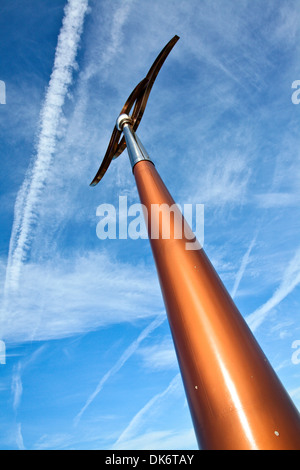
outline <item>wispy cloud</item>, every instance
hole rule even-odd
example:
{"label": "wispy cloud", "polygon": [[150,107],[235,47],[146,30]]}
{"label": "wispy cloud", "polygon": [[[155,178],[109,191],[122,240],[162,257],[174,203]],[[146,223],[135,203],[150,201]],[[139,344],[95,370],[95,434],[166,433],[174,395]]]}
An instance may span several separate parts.
{"label": "wispy cloud", "polygon": [[25,450],[25,446],[24,444],[22,432],[22,428],[21,423],[18,423],[17,426],[16,439],[16,443],[19,450]]}
{"label": "wispy cloud", "polygon": [[54,65],[40,117],[40,127],[35,160],[27,175],[16,200],[13,225],[10,244],[5,287],[5,291],[17,288],[21,268],[30,247],[33,226],[38,217],[38,205],[42,192],[52,161],[55,150],[60,121],[67,91],[72,81],[72,74],[75,66],[77,50],[82,31],[84,18],[88,5],[88,0],[69,0],[65,8],[65,14],[56,49]]}
{"label": "wispy cloud", "polygon": [[279,286],[273,294],[271,298],[260,307],[251,314],[245,318],[253,332],[257,329],[266,318],[269,312],[275,307],[295,289],[300,283],[300,248],[298,248],[296,252],[286,268],[283,274],[282,280]]}
{"label": "wispy cloud", "polygon": [[51,435],[45,434],[41,436],[35,444],[34,446],[34,450],[51,450],[55,449],[56,450],[63,449],[69,446],[73,449],[74,442],[74,438],[71,434],[65,433],[56,433],[58,434]]}
{"label": "wispy cloud", "polygon": [[[250,156],[248,157],[244,154],[228,149],[225,156],[225,149],[219,149],[221,150],[203,165],[203,160],[197,157],[195,172],[192,172],[189,177],[190,181],[187,187],[187,191],[193,195],[192,200],[198,203],[200,201],[209,207],[213,207],[216,210],[221,211],[228,207],[243,204],[246,199],[246,195],[251,174],[251,168],[249,165]],[[192,192],[190,188],[192,184],[194,188]],[[192,196],[187,195],[187,200]],[[193,175],[197,172],[197,178]],[[209,149],[213,152],[215,150]]]}
{"label": "wispy cloud", "polygon": [[139,346],[142,341],[147,337],[158,327],[163,323],[165,319],[165,315],[161,315],[148,325],[130,345],[123,353],[118,360],[110,370],[102,377],[93,393],[89,396],[85,404],[76,416],[74,420],[74,424],[77,425],[83,414],[88,407],[94,400],[100,392],[107,381],[120,370],[130,357],[135,353]]}
{"label": "wispy cloud", "polygon": [[300,399],[300,387],[296,387],[298,388],[295,388],[289,391],[289,393],[292,398],[296,398]]}
{"label": "wispy cloud", "polygon": [[141,428],[144,422],[145,417],[149,412],[151,408],[161,400],[170,394],[179,389],[182,385],[180,373],[178,373],[172,380],[166,389],[152,397],[144,406],[132,419],[126,428],[119,437],[113,446],[113,449],[121,449],[128,448],[128,442],[135,436]]}
{"label": "wispy cloud", "polygon": [[134,3],[137,1],[135,0],[127,0],[122,2],[116,8],[112,15],[112,19],[110,27],[110,36],[111,36],[106,48],[102,50],[100,59],[97,64],[94,60],[90,61],[83,73],[83,75],[86,79],[90,79],[94,75],[108,66],[113,59],[117,52],[119,54],[122,47],[123,31],[123,27],[127,20]]}
{"label": "wispy cloud", "polygon": [[[145,266],[141,263],[134,266],[126,262],[122,262],[99,251],[90,251],[77,256],[66,258],[54,254],[52,260],[42,264],[36,263],[26,263],[23,268],[20,286],[17,294],[11,295],[6,309],[2,312],[1,319],[3,336],[6,341],[16,342],[23,341],[38,341],[68,337],[75,334],[80,334],[105,326],[125,322],[136,322],[147,317],[152,318],[160,313],[164,308],[158,281],[154,268]],[[151,285],[151,294],[149,297],[149,285]]]}
{"label": "wispy cloud", "polygon": [[232,298],[234,298],[239,287],[241,281],[244,274],[249,261],[250,255],[255,243],[257,236],[258,235],[255,235],[242,259],[242,261],[240,267],[236,276],[233,288],[231,294]]}
{"label": "wispy cloud", "polygon": [[137,434],[127,441],[122,443],[121,450],[153,450],[178,449],[194,450],[192,449],[198,450],[198,446],[193,427],[189,427],[191,428],[177,430],[171,429],[165,430],[154,430],[149,432]]}
{"label": "wispy cloud", "polygon": [[273,192],[268,193],[264,193],[255,195],[255,199],[259,207],[265,209],[273,209],[284,208],[288,207],[299,206],[299,198],[300,198],[299,194],[295,193]]}
{"label": "wispy cloud", "polygon": [[44,345],[39,347],[36,351],[27,358],[25,360],[21,360],[14,366],[12,374],[11,388],[13,403],[13,408],[16,413],[20,405],[22,396],[23,390],[22,374],[25,369],[33,363],[35,362],[45,349],[47,347]]}
{"label": "wispy cloud", "polygon": [[173,342],[169,340],[162,343],[144,347],[139,348],[139,353],[141,356],[143,361],[143,365],[149,369],[155,370],[159,370],[166,369],[164,370],[177,369],[178,367],[178,363]]}
{"label": "wispy cloud", "polygon": [[11,389],[13,398],[13,408],[15,412],[16,412],[19,406],[21,399],[23,391],[23,388],[21,376],[21,362],[18,362],[14,369],[12,377]]}

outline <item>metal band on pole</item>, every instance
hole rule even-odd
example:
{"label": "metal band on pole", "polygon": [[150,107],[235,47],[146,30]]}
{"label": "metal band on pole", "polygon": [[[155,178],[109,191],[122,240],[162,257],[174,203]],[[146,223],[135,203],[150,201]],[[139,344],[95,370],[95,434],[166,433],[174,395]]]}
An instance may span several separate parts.
{"label": "metal band on pole", "polygon": [[117,118],[116,126],[119,131],[123,131],[125,137],[127,149],[132,168],[133,169],[136,163],[143,160],[151,161],[151,160],[143,145],[132,128],[132,121],[128,115],[122,114]]}

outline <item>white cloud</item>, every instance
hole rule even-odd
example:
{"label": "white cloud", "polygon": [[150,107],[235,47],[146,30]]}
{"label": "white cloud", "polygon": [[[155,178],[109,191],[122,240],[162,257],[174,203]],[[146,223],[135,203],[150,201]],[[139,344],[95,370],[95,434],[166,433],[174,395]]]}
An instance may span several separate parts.
{"label": "white cloud", "polygon": [[25,450],[24,441],[23,442],[22,428],[21,423],[18,423],[17,426],[16,439],[16,443],[19,450]]}
{"label": "white cloud", "polygon": [[263,193],[255,195],[255,199],[259,207],[264,209],[279,208],[290,206],[295,206],[299,205],[299,194],[293,193],[273,192],[268,193]]}
{"label": "white cloud", "polygon": [[143,365],[149,369],[155,370],[168,369],[178,369],[178,363],[173,342],[171,341],[165,341],[160,344],[155,344],[150,346],[144,347],[139,348],[139,354],[142,358],[143,362]]}
{"label": "white cloud", "polygon": [[295,388],[289,391],[289,394],[293,399],[298,398],[300,399],[300,387],[296,387],[298,388]]}
{"label": "white cloud", "polygon": [[[94,330],[105,325],[110,325],[123,322],[136,322],[141,319],[158,315],[164,308],[156,273],[153,267],[147,268],[143,264],[134,266],[129,263],[120,262],[101,252],[89,252],[66,259],[54,254],[52,259],[40,264],[26,263],[23,268],[18,292],[10,295],[8,303],[1,313],[2,335],[5,341],[13,342],[54,339],[66,337],[76,334]],[[151,296],[149,296],[149,286],[151,286]]]}
{"label": "white cloud", "polygon": [[[11,388],[12,397],[13,401],[13,409],[16,414],[20,405],[23,392],[22,374],[24,370],[38,359],[38,358],[44,350],[46,346],[42,345],[34,353],[24,360],[19,360],[17,364],[14,365],[12,373]],[[19,431],[18,435],[17,440],[20,438],[21,434]]]}
{"label": "white cloud", "polygon": [[298,248],[293,257],[286,268],[283,274],[281,282],[279,286],[275,291],[269,300],[251,314],[246,317],[246,320],[253,331],[255,331],[267,317],[269,312],[281,302],[287,296],[300,284],[300,248]]}
{"label": "white cloud", "polygon": [[153,331],[162,324],[165,319],[165,315],[161,315],[152,322],[141,332],[136,340],[132,342],[129,346],[123,353],[113,367],[102,377],[93,393],[89,396],[85,404],[76,416],[74,420],[74,424],[77,425],[82,415],[88,407],[94,400],[100,392],[107,381],[120,370],[130,357],[135,353],[139,346],[142,341],[150,335],[152,331]]}
{"label": "white cloud", "polygon": [[294,14],[293,8],[295,7],[292,2],[287,2],[280,5],[279,12],[278,24],[275,30],[275,38],[279,41],[287,41],[294,45],[294,41],[297,40],[297,35],[299,31],[300,24],[300,20],[299,15]]}
{"label": "white cloud", "polygon": [[250,255],[256,240],[257,235],[255,235],[255,236],[252,240],[247,250],[242,259],[242,261],[235,280],[233,288],[231,294],[232,298],[234,298],[238,289],[239,285],[244,274],[249,261]]}
{"label": "white cloud", "polygon": [[119,449],[124,450],[152,450],[177,449],[198,450],[198,445],[195,436],[194,428],[190,428],[179,431],[169,430],[156,430],[136,435],[120,445]]}
{"label": "white cloud", "polygon": [[41,436],[35,444],[33,448],[35,450],[54,450],[63,449],[69,446],[73,449],[74,440],[76,440],[71,434],[63,433],[56,433],[58,434],[51,435],[45,434]]}
{"label": "white cloud", "polygon": [[[135,441],[136,436],[140,433],[141,428],[143,427],[144,423],[146,417],[154,406],[158,406],[159,402],[173,394],[175,392],[182,389],[182,383],[180,374],[178,373],[172,380],[166,389],[152,397],[136,414],[132,419],[126,428],[121,434],[115,443],[112,447],[114,449],[131,449],[132,443],[133,443],[132,439]],[[152,449],[149,447],[150,443],[148,441],[146,449]],[[166,445],[166,442],[163,443]]]}
{"label": "white cloud", "polygon": [[16,412],[20,404],[21,399],[23,391],[23,387],[21,377],[21,364],[19,361],[18,363],[14,368],[12,379],[11,389],[13,397],[13,408],[15,412]]}
{"label": "white cloud", "polygon": [[25,180],[20,190],[16,201],[13,226],[10,245],[5,286],[5,291],[17,288],[22,265],[26,257],[31,241],[33,225],[38,217],[38,205],[54,154],[56,146],[56,142],[62,110],[68,88],[72,81],[72,73],[76,64],[75,60],[84,20],[89,0],[69,0],[66,7],[62,27],[58,39],[53,70],[46,95],[40,118],[41,121],[35,160],[26,175]]}
{"label": "white cloud", "polygon": [[[203,166],[203,160],[206,156],[197,157],[197,168],[189,175],[190,184],[186,186],[189,192],[186,196],[186,200],[190,198],[192,193],[193,201],[203,203],[207,206],[222,211],[225,206],[239,205],[246,201],[246,193],[251,173],[251,169],[247,155],[232,151],[225,152],[223,149],[217,155],[213,155],[214,150],[211,148],[212,153]],[[196,172],[197,178],[194,177]]]}

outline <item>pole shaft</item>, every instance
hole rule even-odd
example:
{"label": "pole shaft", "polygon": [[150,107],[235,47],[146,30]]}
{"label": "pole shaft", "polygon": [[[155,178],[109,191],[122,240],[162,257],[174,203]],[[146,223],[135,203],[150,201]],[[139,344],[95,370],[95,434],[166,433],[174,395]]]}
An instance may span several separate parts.
{"label": "pole shaft", "polygon": [[[199,446],[204,449],[300,449],[300,422],[299,413],[278,378],[200,245],[197,250],[186,250],[186,242],[191,240],[173,238],[175,225],[183,223],[182,215],[171,219],[170,239],[162,239],[162,229],[164,215],[159,220],[151,214],[152,204],[167,204],[171,206],[175,203],[152,163],[144,160],[135,164],[133,170],[141,202],[148,210],[148,228],[150,241],[184,385]],[[150,237],[154,225],[159,234],[157,239]]]}

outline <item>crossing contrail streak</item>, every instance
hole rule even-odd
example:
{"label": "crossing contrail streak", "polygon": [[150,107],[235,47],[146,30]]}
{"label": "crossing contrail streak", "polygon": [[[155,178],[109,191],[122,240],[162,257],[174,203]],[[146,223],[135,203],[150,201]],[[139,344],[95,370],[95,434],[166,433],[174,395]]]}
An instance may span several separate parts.
{"label": "crossing contrail streak", "polygon": [[88,407],[94,400],[98,394],[99,394],[107,380],[119,371],[127,361],[135,352],[138,348],[141,342],[147,337],[158,327],[165,321],[166,315],[159,315],[156,319],[151,322],[127,348],[111,369],[102,377],[93,393],[89,396],[85,404],[79,412],[74,419],[74,425],[76,426],[81,418],[82,415]]}
{"label": "crossing contrail streak", "polygon": [[256,240],[257,236],[258,235],[255,235],[250,244],[247,251],[243,257],[241,265],[237,274],[233,288],[231,294],[232,298],[234,298],[238,289],[240,283],[246,269],[247,265],[249,261],[250,255]]}

